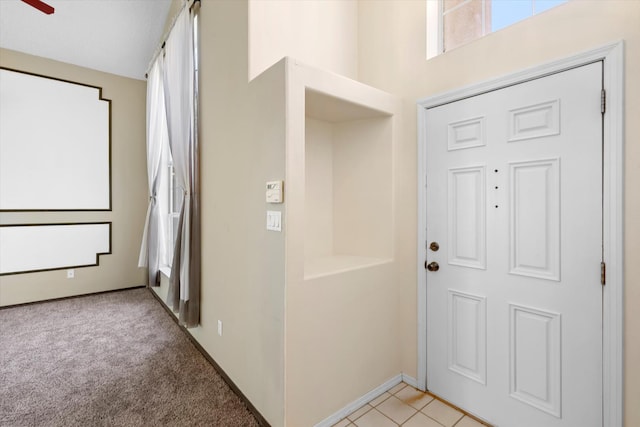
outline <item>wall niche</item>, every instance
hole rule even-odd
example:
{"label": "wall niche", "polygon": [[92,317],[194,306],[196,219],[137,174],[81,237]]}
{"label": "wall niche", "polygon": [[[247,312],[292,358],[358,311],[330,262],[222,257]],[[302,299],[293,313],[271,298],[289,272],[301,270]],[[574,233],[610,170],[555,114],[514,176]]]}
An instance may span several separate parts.
{"label": "wall niche", "polygon": [[375,265],[389,261],[393,253],[392,231],[393,159],[392,150],[393,116],[389,113],[311,89],[307,87],[305,93],[305,258],[304,277],[309,279]]}

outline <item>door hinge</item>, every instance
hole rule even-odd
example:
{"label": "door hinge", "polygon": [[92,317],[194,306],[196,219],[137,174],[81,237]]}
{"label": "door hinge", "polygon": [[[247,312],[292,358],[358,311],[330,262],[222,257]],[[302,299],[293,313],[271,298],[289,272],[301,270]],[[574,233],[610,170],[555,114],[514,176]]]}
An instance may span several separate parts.
{"label": "door hinge", "polygon": [[605,89],[602,89],[601,92],[601,113],[604,114],[606,110],[606,93]]}
{"label": "door hinge", "polygon": [[606,284],[606,266],[605,262],[601,262],[601,284],[604,285]]}

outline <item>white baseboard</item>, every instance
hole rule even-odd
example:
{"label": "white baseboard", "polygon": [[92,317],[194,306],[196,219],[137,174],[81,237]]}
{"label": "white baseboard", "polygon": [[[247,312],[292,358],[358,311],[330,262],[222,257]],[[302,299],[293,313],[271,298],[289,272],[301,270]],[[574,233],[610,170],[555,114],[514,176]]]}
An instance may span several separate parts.
{"label": "white baseboard", "polygon": [[[420,389],[420,387],[418,387],[418,384],[416,378],[415,378],[403,373],[402,376],[402,382],[403,382],[417,389]],[[421,391],[425,391],[427,390],[423,390]]]}
{"label": "white baseboard", "polygon": [[357,410],[366,404],[402,382],[417,388],[417,383],[416,379],[405,374],[398,374],[364,395],[344,407],[335,413],[315,425],[315,427],[330,427]]}

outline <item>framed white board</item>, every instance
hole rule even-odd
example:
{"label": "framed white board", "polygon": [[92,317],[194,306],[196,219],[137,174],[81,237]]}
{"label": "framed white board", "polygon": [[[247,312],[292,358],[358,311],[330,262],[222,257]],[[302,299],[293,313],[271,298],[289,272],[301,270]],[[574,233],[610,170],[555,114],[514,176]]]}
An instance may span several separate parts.
{"label": "framed white board", "polygon": [[107,222],[96,223],[54,224],[0,225],[0,275],[6,275],[92,266],[97,266],[99,262],[99,255],[111,254],[111,223]]}
{"label": "framed white board", "polygon": [[102,211],[111,210],[110,133],[111,100],[103,99],[101,88],[42,76],[0,67],[0,211]]}

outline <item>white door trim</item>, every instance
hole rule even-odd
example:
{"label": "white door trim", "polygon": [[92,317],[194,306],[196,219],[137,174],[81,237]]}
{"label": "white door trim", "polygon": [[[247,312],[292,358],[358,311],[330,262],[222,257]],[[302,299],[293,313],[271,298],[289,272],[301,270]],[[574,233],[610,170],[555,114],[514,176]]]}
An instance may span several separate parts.
{"label": "white door trim", "polygon": [[603,290],[603,427],[615,427],[623,424],[623,312],[624,212],[623,208],[624,190],[624,42],[619,41],[582,53],[497,78],[419,100],[417,108],[418,118],[418,235],[417,268],[418,352],[417,385],[425,391],[427,386],[426,369],[426,279],[424,264],[426,257],[426,109],[563,71],[600,60],[604,61],[603,84],[607,94],[606,112],[603,125],[604,139],[603,168],[604,190],[603,207],[604,259],[606,263],[606,284]]}

